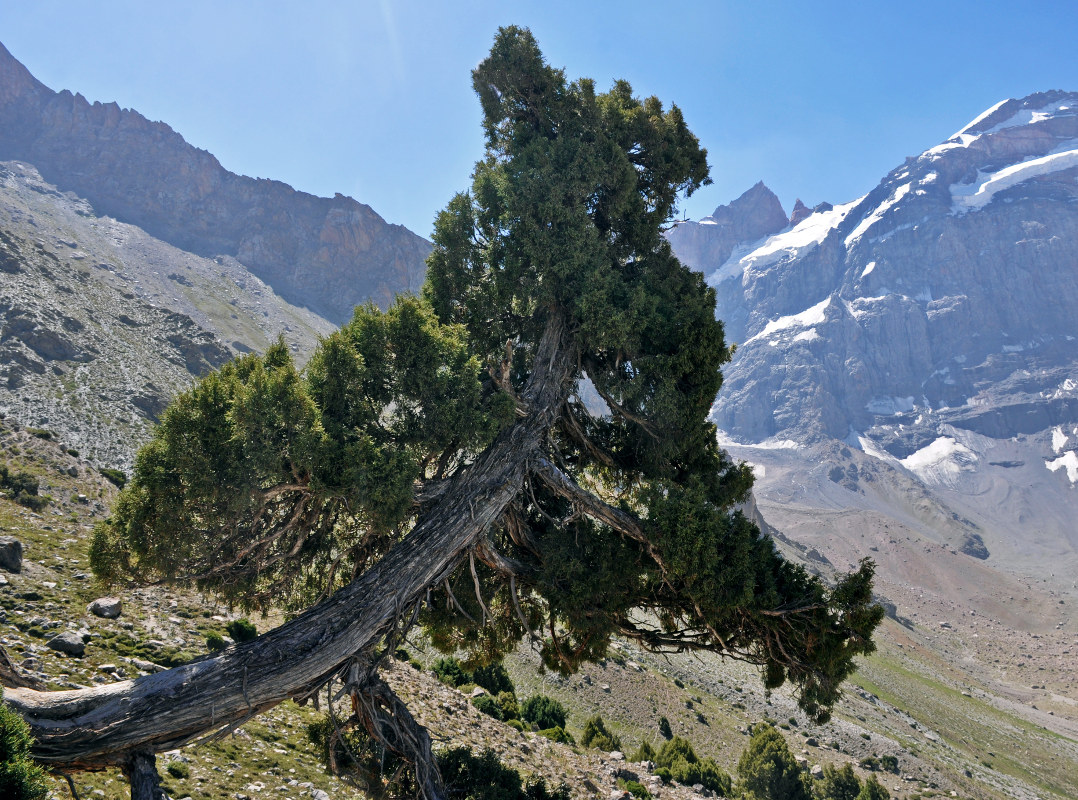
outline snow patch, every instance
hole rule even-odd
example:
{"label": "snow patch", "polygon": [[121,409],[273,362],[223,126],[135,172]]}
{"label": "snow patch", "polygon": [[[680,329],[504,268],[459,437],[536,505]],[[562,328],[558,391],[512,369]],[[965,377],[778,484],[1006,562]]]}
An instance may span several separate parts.
{"label": "snow patch", "polygon": [[765,238],[750,245],[736,248],[727,261],[708,276],[707,281],[709,285],[716,286],[724,280],[741,275],[749,268],[764,268],[785,258],[798,256],[821,244],[832,230],[838,226],[849,212],[864,199],[863,197],[846,204],[834,206],[831,210],[813,213],[793,228]]}
{"label": "snow patch", "polygon": [[856,228],[844,239],[847,249],[873,225],[881,219],[887,211],[899,202],[910,190],[911,184],[907,183],[900,186],[894,191],[890,198],[882,203],[860,222]]}
{"label": "snow patch", "polygon": [[1010,97],[1000,101],[985,111],[965,126],[950,138],[952,139],[956,138],[988,118],[998,110],[1006,103],[1010,101]]}
{"label": "snow patch", "polygon": [[793,337],[793,341],[813,341],[821,338],[814,326],[813,328],[802,332]]}
{"label": "snow patch", "polygon": [[[953,184],[950,188],[952,199],[952,214],[960,214],[975,210],[979,210],[991,202],[996,193],[1042,175],[1071,168],[1078,167],[1078,149],[1070,149],[1021,162],[1004,168],[994,173],[978,173],[978,178],[970,184]],[[1078,144],[1078,139],[1067,144],[1071,146]]]}
{"label": "snow patch", "polygon": [[860,276],[860,278],[864,278],[872,272],[876,266],[877,261],[870,261],[865,267]]}
{"label": "snow patch", "polygon": [[931,484],[953,486],[961,473],[972,469],[977,460],[975,453],[952,437],[944,436],[938,438],[928,445],[900,461],[902,465],[915,474],[925,482]]}
{"label": "snow patch", "polygon": [[1056,426],[1052,431],[1052,449],[1057,454],[1061,453],[1063,449],[1069,441],[1068,435],[1062,430],[1062,426]]}
{"label": "snow patch", "polygon": [[832,300],[831,295],[819,303],[797,314],[781,317],[767,323],[763,330],[748,339],[745,344],[757,339],[767,337],[777,332],[791,328],[807,328],[825,322],[825,313]]}
{"label": "snow patch", "polygon": [[1045,465],[1050,471],[1055,472],[1061,469],[1065,469],[1068,478],[1072,484],[1078,484],[1078,452],[1072,450],[1065,453],[1057,459],[1051,461],[1045,460]]}
{"label": "snow patch", "polygon": [[937,172],[933,171],[928,173],[921,179],[920,183],[923,185],[934,183],[939,177]]}

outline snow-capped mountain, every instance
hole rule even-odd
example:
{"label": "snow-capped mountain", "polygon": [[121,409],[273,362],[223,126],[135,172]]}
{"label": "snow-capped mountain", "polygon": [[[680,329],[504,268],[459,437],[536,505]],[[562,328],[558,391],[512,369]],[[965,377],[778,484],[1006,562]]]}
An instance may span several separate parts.
{"label": "snow-capped mountain", "polygon": [[[717,290],[717,315],[738,347],[712,415],[731,445],[768,446],[739,451],[740,456],[801,477],[818,477],[811,502],[838,508],[863,501],[870,478],[888,470],[887,490],[865,507],[921,519],[926,535],[972,554],[986,555],[979,542],[1006,558],[1037,555],[1038,563],[1078,563],[1078,390],[1078,94],[1054,91],[997,104],[942,143],[897,166],[868,194],[851,202],[794,213],[793,223],[720,248],[689,247],[717,225],[712,219],[678,225],[670,237],[675,248]],[[801,466],[775,462],[775,447],[801,448]],[[770,522],[777,522],[766,479],[760,482],[762,507]]]}

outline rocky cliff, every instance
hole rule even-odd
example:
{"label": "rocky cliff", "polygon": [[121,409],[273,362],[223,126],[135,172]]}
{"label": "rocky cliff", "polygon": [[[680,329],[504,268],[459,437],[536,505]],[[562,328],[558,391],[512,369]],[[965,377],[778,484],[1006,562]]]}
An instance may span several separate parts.
{"label": "rocky cliff", "polygon": [[224,169],[213,155],[192,146],[168,126],[114,104],[92,103],[69,91],[54,92],[37,80],[0,44],[0,161],[17,160],[33,164],[47,182],[88,200],[97,212],[139,227],[169,244],[205,257],[232,256],[291,303],[304,306],[337,323],[347,321],[355,305],[371,300],[385,306],[396,292],[417,289],[422,281],[430,243],[401,226],[388,224],[369,207],[343,195],[325,199],[296,191],[282,182],[238,176]]}
{"label": "rocky cliff", "polygon": [[730,340],[739,345],[712,413],[735,453],[767,467],[758,487],[769,522],[779,518],[776,509],[793,501],[789,486],[801,486],[795,502],[818,508],[857,507],[916,528],[918,535],[979,558],[997,554],[1008,567],[1051,576],[1064,564],[1078,564],[1078,536],[1071,521],[1078,510],[1078,179],[1078,94],[1055,91],[997,104],[944,142],[898,165],[867,195],[848,203],[795,213],[793,223],[772,234],[702,252],[670,237],[690,263],[703,264]]}

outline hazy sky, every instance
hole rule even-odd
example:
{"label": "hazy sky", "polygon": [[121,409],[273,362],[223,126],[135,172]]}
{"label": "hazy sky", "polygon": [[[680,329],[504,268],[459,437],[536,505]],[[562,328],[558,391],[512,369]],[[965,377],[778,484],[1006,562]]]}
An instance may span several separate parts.
{"label": "hazy sky", "polygon": [[369,0],[122,2],[33,1],[0,3],[0,41],[48,87],[82,92],[90,101],[115,102],[167,123],[194,145],[211,151],[231,171],[283,181],[318,195],[350,194],[388,219],[428,237],[434,216],[455,192],[465,188],[482,147],[478,105],[470,87],[470,70],[484,57],[499,25],[529,25],[549,60],[572,77],[591,76],[603,90],[617,78],[628,78],[637,93],[676,103],[708,151],[714,183],[681,205],[695,219],[762,180],[777,193],[788,212],[797,196],[809,204],[848,201],[870,190],[892,166],[945,139],[998,100],[1050,89],[1078,90],[1078,3],[958,0],[859,0],[855,2],[726,2],[536,2]]}

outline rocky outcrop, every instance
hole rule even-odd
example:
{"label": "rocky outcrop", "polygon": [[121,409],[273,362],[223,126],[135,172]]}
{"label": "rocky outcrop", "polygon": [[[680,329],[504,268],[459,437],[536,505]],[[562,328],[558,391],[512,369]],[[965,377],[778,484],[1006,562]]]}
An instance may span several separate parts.
{"label": "rocky outcrop", "polygon": [[681,221],[666,235],[682,262],[693,268],[708,273],[728,259],[734,248],[743,243],[751,242],[779,231],[787,226],[788,220],[776,195],[760,181],[728,205],[721,205],[709,216],[699,221]]}
{"label": "rocky outcrop", "polygon": [[39,82],[0,45],[0,160],[18,160],[33,163],[47,182],[88,200],[95,211],[135,225],[178,248],[206,257],[232,256],[293,304],[304,306],[339,324],[348,320],[355,305],[371,300],[385,306],[397,292],[419,289],[430,244],[402,226],[388,224],[369,207],[341,194],[326,199],[297,191],[282,182],[238,176],[224,169],[212,154],[191,146],[169,126],[113,104],[92,103],[69,91],[54,92]]}

